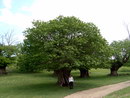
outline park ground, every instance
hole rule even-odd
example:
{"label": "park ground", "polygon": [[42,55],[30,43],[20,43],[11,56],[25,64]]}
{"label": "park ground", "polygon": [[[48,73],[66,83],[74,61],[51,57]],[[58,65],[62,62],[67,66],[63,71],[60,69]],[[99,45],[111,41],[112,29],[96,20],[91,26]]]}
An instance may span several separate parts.
{"label": "park ground", "polygon": [[[75,82],[74,89],[71,89],[71,90],[67,87],[61,87],[57,85],[56,84],[57,79],[54,75],[53,77],[53,72],[50,72],[44,71],[40,73],[20,73],[9,70],[10,71],[7,75],[1,76],[0,77],[0,98],[62,98],[73,93],[78,92],[83,90],[87,90],[89,89],[103,86],[117,83],[125,81],[130,80],[130,68],[128,67],[124,67],[119,70],[119,76],[115,77],[108,76],[109,72],[109,70],[107,69],[94,69],[90,70],[90,77],[85,79],[85,78],[83,79],[79,78],[79,71],[76,70],[72,71],[72,75],[74,76]],[[114,95],[109,95],[104,98],[111,98],[111,97],[112,96],[112,98],[118,98],[116,94],[122,94],[122,96],[124,95],[120,92],[124,92],[124,90],[120,91],[112,94],[114,94]],[[129,94],[128,96],[127,92],[123,94],[125,94],[126,98],[128,98]],[[129,89],[130,88],[125,88],[128,89],[127,91],[129,91]],[[123,98],[125,98],[124,96]]]}
{"label": "park ground", "polygon": [[82,91],[74,93],[63,98],[102,98],[107,95],[115,91],[117,91],[121,89],[126,88],[130,86],[130,80],[128,81],[127,81],[119,83],[108,85],[95,88]]}

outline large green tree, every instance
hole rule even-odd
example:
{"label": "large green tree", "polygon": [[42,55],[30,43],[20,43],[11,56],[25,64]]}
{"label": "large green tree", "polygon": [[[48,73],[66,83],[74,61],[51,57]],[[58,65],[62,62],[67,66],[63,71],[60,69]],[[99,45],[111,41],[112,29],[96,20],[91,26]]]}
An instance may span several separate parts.
{"label": "large green tree", "polygon": [[[97,27],[93,23],[86,23],[74,17],[63,17],[62,15],[53,20],[51,20],[47,22],[43,22],[43,21],[35,21],[33,22],[33,27],[26,30],[25,37],[27,38],[24,40],[24,45],[22,50],[23,50],[23,59],[22,60],[25,62],[20,64],[21,66],[28,66],[26,68],[29,70],[29,69],[32,69],[32,71],[34,71],[36,67],[36,70],[37,70],[37,68],[45,68],[49,70],[55,70],[58,73],[58,82],[57,83],[62,86],[67,86],[68,85],[68,77],[69,77],[71,70],[75,68],[91,68],[92,66],[98,66],[98,67],[101,65],[102,66],[104,66],[103,63],[100,63],[105,61],[108,60],[109,56],[108,54],[107,57],[106,56],[107,53],[109,54],[108,51],[106,51],[109,48],[107,47],[107,42],[101,37],[100,32]],[[103,49],[105,49],[105,52],[104,51]],[[105,55],[104,53],[107,52]],[[100,55],[100,56],[97,56],[97,55]],[[25,60],[24,58],[26,58]],[[103,60],[102,58],[104,58]]]}
{"label": "large green tree", "polygon": [[112,76],[116,76],[119,74],[117,73],[119,69],[120,68],[126,64],[124,63],[127,63],[129,59],[130,55],[130,40],[126,39],[127,40],[119,41],[115,41],[111,43],[111,46],[113,50],[112,63],[112,65],[110,71],[110,75]]}

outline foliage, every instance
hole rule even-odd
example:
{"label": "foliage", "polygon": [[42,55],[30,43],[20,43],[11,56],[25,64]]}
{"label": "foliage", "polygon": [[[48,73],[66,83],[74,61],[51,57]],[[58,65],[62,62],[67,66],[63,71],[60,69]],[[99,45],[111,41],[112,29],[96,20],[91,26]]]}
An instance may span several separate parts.
{"label": "foliage", "polygon": [[12,46],[0,45],[0,66],[5,66],[5,67],[9,65],[10,64],[14,63],[15,59],[15,46]]}
{"label": "foliage", "polygon": [[120,62],[124,64],[125,63],[129,60],[130,52],[130,40],[126,39],[127,40],[119,41],[115,41],[111,43],[111,46],[113,50],[113,54],[112,61],[115,62],[119,61]]}
{"label": "foliage", "polygon": [[23,53],[26,59],[22,65],[25,65],[32,68],[37,68],[33,66],[43,66],[39,68],[46,68],[50,70],[52,69],[55,70],[65,68],[71,69],[79,67],[82,65],[88,68],[106,67],[106,61],[107,63],[110,56],[109,48],[107,43],[105,39],[103,39],[98,28],[92,23],[86,23],[82,21],[75,17],[66,17],[60,16],[55,19],[47,22],[39,21],[34,21],[33,23],[33,27],[26,30],[25,35],[26,39],[24,41],[23,49]]}
{"label": "foliage", "polygon": [[20,55],[18,59],[17,66],[20,72],[37,72],[41,70],[43,70],[43,68],[40,63],[38,65],[39,59],[39,57],[32,56],[24,55]]}
{"label": "foliage", "polygon": [[[81,59],[79,60],[83,63],[80,66],[80,68],[90,69],[91,68],[106,68],[110,67],[109,64],[109,59],[111,55],[111,49],[108,44],[106,40],[101,36],[100,32],[97,27],[93,24],[88,23],[90,24],[89,25],[90,31],[88,31],[86,32],[86,36],[83,36],[81,40],[82,41],[84,42],[78,46],[80,51],[78,59]],[[90,32],[89,34],[87,33]],[[80,40],[79,38],[78,41]]]}

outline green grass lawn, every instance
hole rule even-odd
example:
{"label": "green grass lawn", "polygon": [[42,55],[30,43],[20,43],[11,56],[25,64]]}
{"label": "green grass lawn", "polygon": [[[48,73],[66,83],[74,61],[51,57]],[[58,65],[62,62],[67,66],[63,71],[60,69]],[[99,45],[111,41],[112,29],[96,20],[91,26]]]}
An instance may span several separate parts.
{"label": "green grass lawn", "polygon": [[105,97],[103,98],[130,98],[130,87],[123,89],[112,93],[108,95]]}
{"label": "green grass lawn", "polygon": [[[83,79],[79,78],[79,71],[73,71],[72,73],[74,77],[75,81],[75,85],[73,90],[72,88],[71,90],[67,87],[61,87],[56,85],[57,78],[52,75],[52,72],[47,72],[45,71],[41,73],[23,74],[24,73],[10,73],[6,75],[2,76],[0,76],[0,98],[62,98],[67,95],[75,92],[83,90],[97,87],[110,84],[121,82],[123,81],[130,80],[130,68],[122,68],[119,73],[122,75],[115,77],[106,76],[109,72],[109,70],[103,69],[91,70],[90,73],[90,78]],[[127,75],[125,74],[128,73]],[[124,74],[126,75],[123,75]]]}
{"label": "green grass lawn", "polygon": [[[104,97],[105,98],[130,98],[130,87],[129,87],[122,89],[118,91],[112,93]],[[130,70],[126,68],[123,68],[119,71],[122,72],[128,72],[126,73],[130,72]]]}

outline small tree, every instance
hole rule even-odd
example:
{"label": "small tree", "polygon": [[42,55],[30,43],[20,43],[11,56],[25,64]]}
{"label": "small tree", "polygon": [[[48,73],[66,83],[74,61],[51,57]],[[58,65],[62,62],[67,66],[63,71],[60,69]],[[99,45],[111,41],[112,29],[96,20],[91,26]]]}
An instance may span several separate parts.
{"label": "small tree", "polygon": [[117,76],[118,75],[117,70],[118,72],[119,68],[125,65],[125,63],[127,63],[129,59],[130,53],[130,40],[126,39],[127,40],[119,41],[115,41],[111,43],[111,46],[113,50],[112,65],[110,71],[111,71],[110,75],[113,76]]}
{"label": "small tree", "polygon": [[[10,33],[9,33],[7,34],[5,35],[7,36],[1,35],[1,39],[0,40],[1,40],[0,45],[0,74],[4,74],[8,72],[6,72],[6,67],[10,64],[14,63],[16,53],[15,55],[15,53],[16,49],[14,45],[11,45],[12,41],[12,37],[13,38],[11,34],[10,36]],[[8,35],[9,34],[9,41],[8,39],[7,35],[8,36]]]}
{"label": "small tree", "polygon": [[14,50],[15,52],[15,46],[6,46],[0,45],[0,74],[5,74],[6,72],[6,67],[10,64],[14,63],[15,57],[12,55],[15,55]]}

